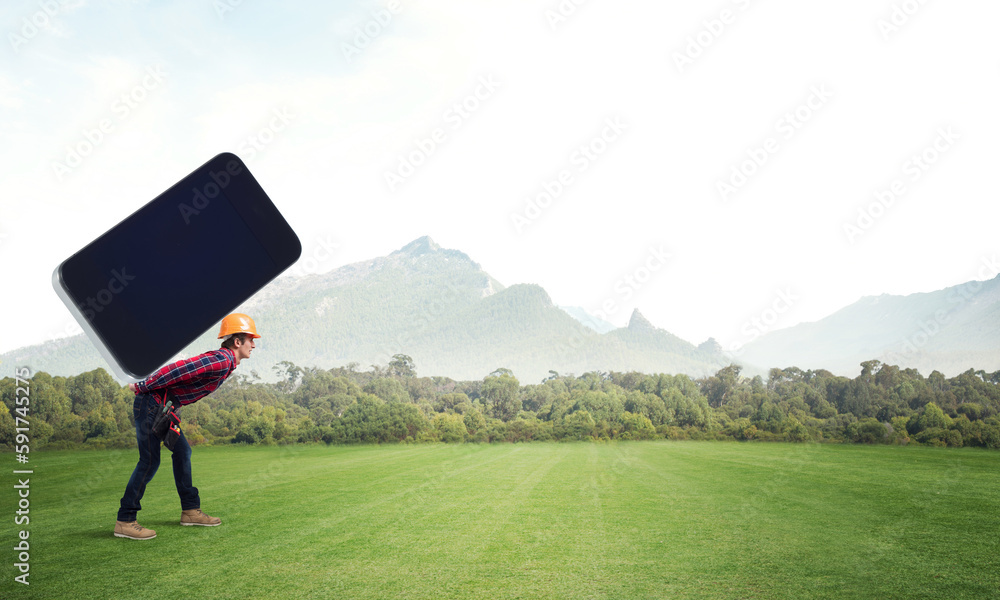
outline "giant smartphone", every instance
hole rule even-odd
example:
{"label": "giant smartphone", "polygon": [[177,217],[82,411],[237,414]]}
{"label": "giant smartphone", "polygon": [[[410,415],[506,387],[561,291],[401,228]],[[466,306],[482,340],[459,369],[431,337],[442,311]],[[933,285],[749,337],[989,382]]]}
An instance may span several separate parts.
{"label": "giant smartphone", "polygon": [[213,158],[63,262],[53,272],[53,287],[118,377],[127,381],[138,381],[149,375],[297,260],[302,248],[296,235],[241,160],[232,153],[223,153]]}

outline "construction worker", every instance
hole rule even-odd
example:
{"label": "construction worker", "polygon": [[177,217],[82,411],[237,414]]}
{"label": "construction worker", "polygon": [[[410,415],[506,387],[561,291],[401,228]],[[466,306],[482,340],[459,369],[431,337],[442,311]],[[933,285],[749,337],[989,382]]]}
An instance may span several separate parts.
{"label": "construction worker", "polygon": [[[139,460],[129,480],[121,500],[114,532],[114,536],[140,540],[156,538],[156,531],[138,525],[137,516],[146,486],[152,480],[160,463],[160,440],[152,431],[153,418],[163,407],[169,391],[170,399],[184,406],[195,402],[217,389],[239,364],[241,360],[249,358],[255,346],[254,339],[259,338],[253,319],[243,313],[233,313],[222,320],[218,338],[222,340],[221,348],[167,365],[140,382],[129,384],[129,388],[136,394],[133,409],[139,453]],[[221,519],[203,513],[197,488],[192,485],[191,448],[182,432],[172,451],[173,473],[182,508],[180,525],[216,526],[221,524]]]}

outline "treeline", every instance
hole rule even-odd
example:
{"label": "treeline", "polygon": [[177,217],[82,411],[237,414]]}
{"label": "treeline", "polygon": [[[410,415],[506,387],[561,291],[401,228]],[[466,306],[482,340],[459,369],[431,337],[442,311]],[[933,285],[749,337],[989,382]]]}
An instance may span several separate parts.
{"label": "treeline", "polygon": [[[330,444],[418,442],[518,442],[552,440],[726,439],[804,442],[834,442],[1000,448],[1000,373],[970,370],[950,379],[935,371],[925,378],[913,369],[902,369],[873,360],[862,363],[861,375],[851,380],[823,370],[771,369],[768,378],[741,376],[741,368],[731,364],[708,377],[693,379],[685,375],[591,372],[579,376],[551,373],[542,383],[522,385],[509,370],[500,368],[479,381],[456,381],[441,377],[418,377],[410,357],[397,354],[389,364],[361,371],[356,363],[328,370],[300,367],[285,361],[276,367],[279,383],[263,383],[256,373],[235,375],[212,395],[182,409],[183,430],[192,444],[281,444],[319,442]],[[134,448],[133,394],[100,369],[70,377],[53,377],[41,371],[30,378],[30,448]],[[15,439],[15,379],[0,379],[0,444],[11,447]]]}

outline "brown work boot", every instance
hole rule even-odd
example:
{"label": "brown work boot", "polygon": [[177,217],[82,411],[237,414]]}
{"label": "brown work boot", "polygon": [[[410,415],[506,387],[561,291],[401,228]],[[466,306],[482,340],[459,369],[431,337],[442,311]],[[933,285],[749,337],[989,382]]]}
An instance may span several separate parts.
{"label": "brown work boot", "polygon": [[217,526],[221,524],[221,519],[216,517],[212,517],[204,513],[199,509],[192,509],[188,510],[183,510],[180,524],[186,526],[191,526],[195,525],[202,526]]}
{"label": "brown work boot", "polygon": [[114,533],[115,537],[121,537],[138,540],[152,539],[156,537],[156,531],[142,527],[135,521],[128,522],[116,521]]}

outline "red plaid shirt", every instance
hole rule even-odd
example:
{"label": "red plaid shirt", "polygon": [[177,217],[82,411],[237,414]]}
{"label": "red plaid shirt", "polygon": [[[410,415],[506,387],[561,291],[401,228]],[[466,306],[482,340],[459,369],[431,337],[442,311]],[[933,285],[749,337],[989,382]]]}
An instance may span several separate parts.
{"label": "red plaid shirt", "polygon": [[194,403],[218,388],[236,367],[235,355],[230,349],[220,348],[164,366],[145,380],[134,384],[137,392],[153,394],[160,403],[164,403],[164,396],[167,390],[183,405]]}

